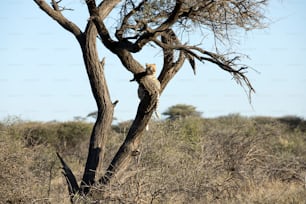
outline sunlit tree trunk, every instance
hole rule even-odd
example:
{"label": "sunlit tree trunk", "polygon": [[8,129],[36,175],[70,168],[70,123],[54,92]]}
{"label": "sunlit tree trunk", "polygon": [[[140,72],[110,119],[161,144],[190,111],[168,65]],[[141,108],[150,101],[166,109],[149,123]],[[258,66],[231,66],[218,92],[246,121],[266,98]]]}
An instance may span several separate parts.
{"label": "sunlit tree trunk", "polygon": [[82,191],[86,194],[89,190],[89,186],[94,185],[96,172],[102,165],[105,149],[106,138],[109,133],[113,117],[114,105],[111,101],[104,73],[104,58],[102,62],[99,59],[97,49],[96,50],[97,32],[95,27],[93,24],[89,24],[85,32],[83,39],[80,43],[82,49],[83,57],[88,76],[90,83],[92,92],[96,102],[98,111],[97,118],[93,129],[91,134],[86,164],[82,181],[81,186]]}

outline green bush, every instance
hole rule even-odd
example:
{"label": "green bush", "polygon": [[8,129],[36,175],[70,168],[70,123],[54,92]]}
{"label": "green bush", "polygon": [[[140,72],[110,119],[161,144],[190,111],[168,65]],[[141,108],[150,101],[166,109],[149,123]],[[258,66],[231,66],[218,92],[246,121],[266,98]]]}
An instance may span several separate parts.
{"label": "green bush", "polygon": [[287,126],[289,130],[293,130],[297,128],[300,124],[304,122],[305,121],[301,118],[297,116],[283,116],[285,117],[281,117],[277,119],[280,122],[286,125],[287,125]]}
{"label": "green bush", "polygon": [[79,144],[89,140],[90,134],[91,134],[92,124],[90,124],[82,122],[67,122],[63,123],[57,124],[56,128],[57,140],[58,140],[56,145],[61,148],[68,149],[76,148]]}
{"label": "green bush", "polygon": [[32,122],[28,122],[20,123],[10,126],[9,130],[10,134],[17,138],[22,139],[26,146],[49,145],[56,148],[58,151],[62,151],[76,149],[79,144],[84,143],[84,141],[88,141],[92,128],[92,124],[78,121],[71,122],[66,122],[62,123],[52,122],[48,123]]}
{"label": "green bush", "polygon": [[49,144],[53,144],[56,139],[56,133],[55,124],[47,124],[36,122],[22,122],[24,123],[19,123],[11,125],[8,128],[9,133],[16,138],[19,139],[23,140],[26,146],[34,146],[44,144],[44,145]]}
{"label": "green bush", "polygon": [[201,118],[193,117],[189,117],[191,118],[186,118],[178,121],[174,121],[173,123],[177,123],[176,126],[178,126],[180,130],[178,134],[178,138],[179,138],[184,142],[187,144],[194,145],[199,144],[201,140],[201,138],[203,131],[203,124],[202,126],[203,121]]}

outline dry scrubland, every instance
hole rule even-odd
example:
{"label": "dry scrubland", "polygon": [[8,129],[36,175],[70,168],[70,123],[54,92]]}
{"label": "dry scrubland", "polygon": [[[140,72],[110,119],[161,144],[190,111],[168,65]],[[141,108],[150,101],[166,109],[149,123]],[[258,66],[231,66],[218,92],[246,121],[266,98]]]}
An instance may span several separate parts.
{"label": "dry scrubland", "polygon": [[[96,200],[104,200],[100,203],[272,203],[306,203],[306,121],[296,117],[271,118],[267,117],[247,118],[236,115],[231,115],[214,119],[192,118],[172,121],[154,122],[150,123],[150,129],[143,137],[140,157],[135,158],[134,164],[125,180],[104,189],[96,188],[91,199],[76,198],[76,203],[89,203]],[[1,163],[0,178],[0,203],[69,203],[65,181],[61,173],[60,164],[54,152],[59,151],[80,179],[87,152],[87,144],[92,124],[82,122],[48,123],[28,122],[15,120],[1,121],[0,128],[0,159]],[[107,165],[123,139],[128,127],[129,121],[114,126],[109,138],[105,166]]]}

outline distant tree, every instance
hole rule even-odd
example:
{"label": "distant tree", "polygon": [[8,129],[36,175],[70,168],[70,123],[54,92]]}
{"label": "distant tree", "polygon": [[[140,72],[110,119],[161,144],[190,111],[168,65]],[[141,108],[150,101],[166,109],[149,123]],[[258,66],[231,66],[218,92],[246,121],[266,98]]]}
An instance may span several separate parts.
{"label": "distant tree", "polygon": [[[91,113],[87,114],[86,118],[90,118],[97,119],[98,115],[98,111],[93,111],[95,112],[89,112]],[[117,118],[115,117],[113,117],[113,120],[117,120]]]}
{"label": "distant tree", "polygon": [[[62,158],[58,155],[61,160],[72,200],[75,194],[82,195],[87,195],[93,185],[108,185],[121,178],[123,174],[133,162],[133,158],[136,154],[143,133],[156,107],[159,97],[169,82],[181,68],[186,59],[195,73],[196,69],[196,61],[203,62],[209,62],[229,73],[241,85],[246,87],[250,94],[254,89],[245,74],[248,67],[240,64],[241,55],[231,51],[227,53],[220,53],[218,47],[211,51],[201,43],[205,36],[213,36],[216,42],[222,42],[222,48],[231,44],[232,36],[230,31],[239,29],[248,30],[262,28],[263,10],[268,0],[159,0],[100,0],[84,0],[88,10],[88,19],[84,29],[79,28],[76,24],[65,17],[63,11],[67,10],[62,1],[52,0],[50,5],[44,0],[33,0],[41,9],[61,26],[72,34],[79,43],[88,77],[91,85],[91,90],[96,101],[98,113],[97,118],[90,137],[87,160],[81,182],[77,182],[74,174]],[[105,170],[99,169],[103,166],[105,147],[113,117],[116,102],[112,102],[104,74],[104,60],[100,61],[97,49],[97,35],[106,49],[110,50],[113,54],[119,58],[123,66],[131,73],[145,94],[140,101],[135,119],[131,125],[124,141],[111,162]],[[133,54],[141,52],[146,45],[152,45],[163,54],[163,62],[158,78],[159,84],[150,76],[143,65],[139,63]],[[109,18],[115,18],[118,23],[114,30],[114,26],[106,26],[105,21]],[[193,44],[185,40],[192,33],[198,33],[203,36],[195,36]],[[97,169],[105,173],[102,177],[96,178]],[[189,95],[182,91],[181,95]]]}
{"label": "distant tree", "polygon": [[98,111],[95,111],[90,113],[85,117],[90,118],[97,119],[98,115]]}
{"label": "distant tree", "polygon": [[79,116],[75,116],[72,118],[76,121],[85,121],[86,119],[86,117]]}
{"label": "distant tree", "polygon": [[180,119],[188,117],[200,117],[202,113],[197,111],[196,112],[196,107],[195,107],[191,105],[182,104],[178,104],[173,106],[172,106],[168,108],[165,112],[162,113],[162,115],[164,115],[168,117],[167,119],[173,120],[178,119]]}

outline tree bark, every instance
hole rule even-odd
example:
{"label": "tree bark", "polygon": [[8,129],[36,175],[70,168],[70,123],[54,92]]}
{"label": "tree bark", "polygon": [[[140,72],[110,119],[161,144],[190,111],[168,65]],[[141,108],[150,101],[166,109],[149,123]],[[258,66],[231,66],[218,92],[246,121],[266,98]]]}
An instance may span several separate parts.
{"label": "tree bark", "polygon": [[91,134],[89,147],[87,159],[83,176],[81,184],[82,193],[86,194],[90,191],[90,186],[94,184],[95,180],[96,171],[99,170],[99,165],[101,168],[103,160],[105,148],[106,138],[109,133],[113,117],[114,105],[111,101],[104,73],[104,60],[100,63],[96,46],[97,37],[97,31],[93,23],[89,23],[86,29],[85,34],[83,39],[80,43],[82,49],[83,57],[87,72],[91,87],[91,89],[97,105],[98,111],[97,119]]}
{"label": "tree bark", "polygon": [[[114,157],[105,174],[99,181],[102,184],[111,184],[112,182],[116,182],[116,179],[120,178],[122,174],[128,167],[131,162],[132,158],[137,155],[140,150],[138,148],[140,141],[142,135],[145,128],[149,121],[156,106],[159,94],[155,93],[150,95],[147,91],[144,99],[140,102],[135,119],[134,120],[123,143]],[[151,109],[148,107],[152,107]]]}

